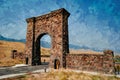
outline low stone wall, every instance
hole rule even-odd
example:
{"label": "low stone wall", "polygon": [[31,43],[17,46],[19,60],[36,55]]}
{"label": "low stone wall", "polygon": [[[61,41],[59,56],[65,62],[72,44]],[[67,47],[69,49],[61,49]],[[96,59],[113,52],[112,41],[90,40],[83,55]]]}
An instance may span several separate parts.
{"label": "low stone wall", "polygon": [[19,52],[16,50],[12,50],[11,57],[13,59],[25,59],[26,57],[26,56],[23,52]]}
{"label": "low stone wall", "polygon": [[67,54],[66,57],[66,68],[74,69],[86,71],[92,71],[104,73],[113,74],[115,73],[114,67],[114,63],[113,56],[114,58],[113,51],[109,50],[106,50],[102,53],[104,54]]}

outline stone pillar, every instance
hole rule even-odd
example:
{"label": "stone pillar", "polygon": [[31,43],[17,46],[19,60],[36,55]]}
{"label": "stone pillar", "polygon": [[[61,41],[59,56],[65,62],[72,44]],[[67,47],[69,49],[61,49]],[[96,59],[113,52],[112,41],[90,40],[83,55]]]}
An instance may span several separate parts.
{"label": "stone pillar", "polygon": [[104,50],[103,53],[104,51],[103,64],[103,69],[105,73],[111,74],[115,74],[115,65],[114,58],[114,54],[112,50]]}
{"label": "stone pillar", "polygon": [[34,62],[34,32],[35,28],[34,30],[35,24],[35,17],[30,18],[26,19],[27,23],[27,28],[26,41],[25,53],[28,57],[29,59],[28,64],[35,65],[33,64]]}

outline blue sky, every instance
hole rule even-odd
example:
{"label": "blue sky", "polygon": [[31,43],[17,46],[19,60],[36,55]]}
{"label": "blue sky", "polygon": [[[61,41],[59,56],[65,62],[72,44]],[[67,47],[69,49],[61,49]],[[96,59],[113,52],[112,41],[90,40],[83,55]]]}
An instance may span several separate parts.
{"label": "blue sky", "polygon": [[17,39],[25,39],[26,35],[26,31],[27,25],[25,19],[30,17],[37,16],[41,15],[60,8],[65,8],[71,14],[69,18],[69,41],[72,45],[73,44],[81,46],[86,46],[91,48],[100,49],[98,50],[110,49],[118,53],[120,53],[120,0],[0,0],[0,34],[4,36],[5,37]]}

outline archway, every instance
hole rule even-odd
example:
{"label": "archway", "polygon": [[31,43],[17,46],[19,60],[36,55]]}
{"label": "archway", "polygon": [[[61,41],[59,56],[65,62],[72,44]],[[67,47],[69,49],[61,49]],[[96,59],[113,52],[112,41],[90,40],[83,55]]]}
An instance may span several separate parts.
{"label": "archway", "polygon": [[50,61],[49,60],[50,65],[48,65],[52,68],[54,68],[54,61],[55,59],[59,59],[60,63],[60,66],[61,68],[66,67],[66,61],[65,56],[68,52],[69,54],[69,47],[68,43],[69,45],[68,36],[68,18],[70,14],[63,8],[61,8],[61,9],[53,11],[48,14],[43,15],[41,16],[29,18],[26,20],[27,22],[28,27],[27,28],[26,45],[25,52],[28,56],[29,57],[29,61],[28,63],[32,65],[39,65],[41,64],[41,60],[40,57],[41,57],[39,49],[40,49],[40,45],[37,44],[40,44],[40,40],[43,35],[48,34],[50,35],[52,42]]}
{"label": "archway", "polygon": [[54,69],[59,69],[60,65],[60,61],[57,59],[55,59],[54,62]]}
{"label": "archway", "polygon": [[[51,44],[49,44],[49,46],[47,48],[42,48],[45,47],[47,43],[45,40],[47,38],[49,39],[49,43],[51,43],[51,37],[49,36],[49,34],[46,33],[44,33],[38,36],[38,38],[36,39],[36,41],[35,41],[35,52],[33,56],[35,56],[33,57],[33,61],[34,62],[33,65],[42,65],[42,64],[48,64],[49,63],[47,59],[47,63],[45,63],[46,61],[45,57],[47,57],[47,58],[50,57],[51,48],[49,49],[49,52],[46,51],[45,50],[48,50],[47,48],[50,47]],[[46,52],[48,53],[46,54]],[[36,57],[34,58],[34,57]],[[49,59],[49,60],[51,60]],[[43,50],[44,50],[44,51]],[[43,57],[44,57],[44,58]],[[43,58],[43,59],[42,58]],[[45,59],[45,60],[44,59]]]}
{"label": "archway", "polygon": [[51,37],[47,34],[45,35],[43,35],[40,40],[40,52],[41,58],[40,56],[41,60],[41,64],[44,65],[48,64],[46,65],[48,65],[50,60],[50,57],[51,53],[50,55],[51,51]]}

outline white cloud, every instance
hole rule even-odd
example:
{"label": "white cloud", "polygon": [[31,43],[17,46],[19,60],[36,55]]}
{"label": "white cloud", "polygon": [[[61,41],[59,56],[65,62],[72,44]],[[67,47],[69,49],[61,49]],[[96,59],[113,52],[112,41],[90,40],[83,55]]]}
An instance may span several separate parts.
{"label": "white cloud", "polygon": [[[113,29],[112,31],[109,25],[108,26],[108,22],[107,20],[99,21],[95,15],[86,15],[85,20],[86,21],[80,22],[78,21],[73,24],[70,25],[71,28],[69,29],[70,35],[70,43],[71,43],[81,46],[87,46],[91,48],[94,48],[102,50],[107,49],[109,49],[116,50],[115,46],[119,47],[120,45],[118,41],[120,40],[119,35],[115,34]],[[113,37],[115,39],[110,39]],[[117,43],[119,44],[114,44]],[[73,38],[74,36],[74,40]]]}
{"label": "white cloud", "polygon": [[[2,6],[2,8],[0,5],[0,18],[2,18],[0,21],[0,34],[1,34],[6,37],[18,39],[21,39],[26,37],[26,29],[27,25],[25,19],[30,17],[37,16],[47,13],[50,11],[60,8],[66,8],[71,14],[69,18],[69,37],[70,43],[82,46],[87,46],[91,48],[104,49],[106,48],[116,50],[120,50],[120,42],[119,44],[120,38],[120,32],[115,32],[113,28],[109,25],[109,19],[99,20],[97,16],[102,17],[98,15],[99,10],[97,9],[102,6],[98,2],[98,7],[96,8],[95,4],[92,6],[88,7],[88,13],[83,9],[82,8],[80,4],[73,0],[67,0],[59,2],[60,1],[54,0],[20,0],[16,1],[12,0],[7,0]],[[117,17],[117,21],[116,22],[118,26],[119,21]],[[109,10],[110,11],[113,9]],[[108,15],[110,15],[109,13]],[[108,5],[107,6],[108,8]]]}

